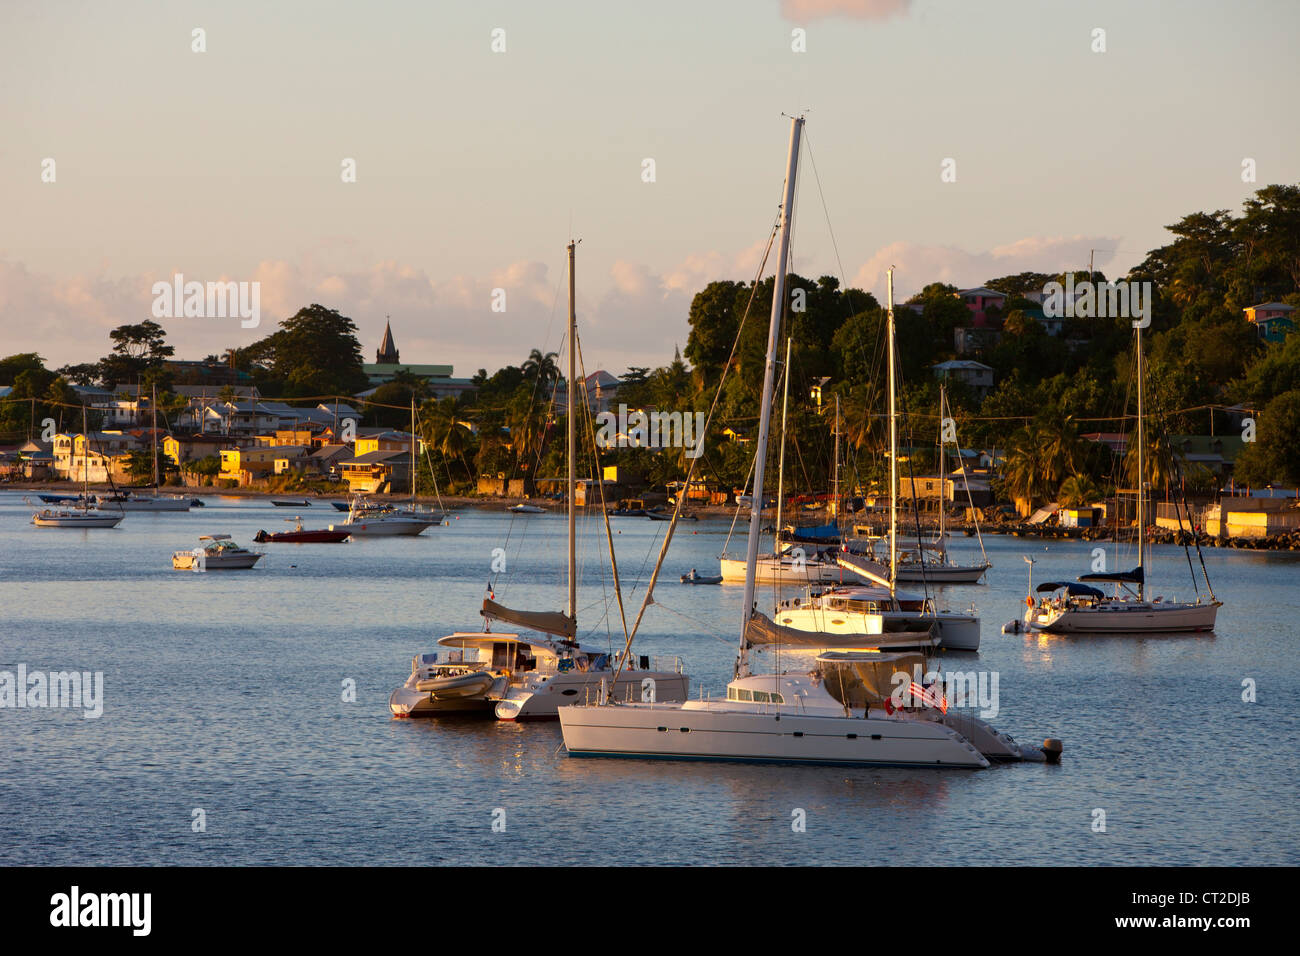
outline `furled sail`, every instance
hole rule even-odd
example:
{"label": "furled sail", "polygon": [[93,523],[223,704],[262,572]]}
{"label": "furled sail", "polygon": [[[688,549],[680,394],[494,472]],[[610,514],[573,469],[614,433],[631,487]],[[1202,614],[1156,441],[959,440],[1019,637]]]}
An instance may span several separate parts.
{"label": "furled sail", "polygon": [[574,618],[560,612],[529,611],[512,609],[485,598],[481,614],[489,620],[496,620],[527,629],[551,634],[572,640],[576,634],[576,622]]}

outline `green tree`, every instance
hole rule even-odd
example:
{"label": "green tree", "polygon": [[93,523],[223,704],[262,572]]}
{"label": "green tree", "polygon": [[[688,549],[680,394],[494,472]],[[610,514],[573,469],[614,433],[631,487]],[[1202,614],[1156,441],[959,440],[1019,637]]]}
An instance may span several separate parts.
{"label": "green tree", "polygon": [[312,304],[281,323],[278,331],[260,340],[245,350],[250,361],[263,365],[276,380],[284,382],[285,397],[352,394],[366,388],[369,382],[362,368],[362,351],[356,336],[356,327],[351,319],[319,304]]}

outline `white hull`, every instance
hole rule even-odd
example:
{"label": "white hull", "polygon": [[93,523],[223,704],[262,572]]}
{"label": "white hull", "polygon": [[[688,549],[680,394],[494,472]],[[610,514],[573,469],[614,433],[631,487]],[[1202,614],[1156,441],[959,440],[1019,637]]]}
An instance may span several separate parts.
{"label": "white hull", "polygon": [[[785,556],[778,560],[774,555],[759,556],[756,568],[756,584],[782,584],[798,586],[820,583],[837,583],[847,580],[857,581],[856,577],[834,564],[807,560],[800,562]],[[738,559],[723,558],[719,561],[723,583],[744,583],[746,575],[746,562]]]}
{"label": "white hull", "polygon": [[187,498],[149,497],[132,497],[121,501],[109,501],[104,503],[105,508],[117,511],[132,512],[189,512],[191,505],[191,500]]}
{"label": "white hull", "polygon": [[89,528],[113,528],[123,520],[123,515],[117,514],[90,511],[82,513],[39,513],[33,516],[33,523],[40,527]]}
{"label": "white hull", "polygon": [[637,704],[614,706],[568,706],[558,712],[566,747],[574,756],[612,756],[837,764],[948,767],[977,769],[989,767],[989,761],[957,732],[934,721],[883,717],[864,718],[801,715],[790,708],[770,705],[763,712],[734,709],[729,705],[691,702],[683,706]]}
{"label": "white hull", "polygon": [[896,577],[897,582],[914,583],[926,583],[932,585],[957,584],[970,584],[979,583],[990,565],[963,566],[955,565],[941,565],[927,566],[923,569],[915,565],[900,565]]}
{"label": "white hull", "polygon": [[[522,686],[511,687],[504,698],[496,704],[496,717],[503,720],[557,719],[561,707],[576,703],[585,703],[598,698],[603,678],[607,686],[613,675],[613,671],[591,671],[584,673],[570,671],[550,675]],[[689,679],[686,675],[675,672],[641,671],[623,671],[614,689],[614,699],[619,700],[641,700],[644,680],[653,679],[655,700],[662,702],[683,702],[687,699]]]}
{"label": "white hull", "polygon": [[421,692],[410,686],[402,686],[391,692],[389,703],[390,709],[394,716],[414,718],[453,714],[477,713],[487,715],[491,714],[494,702],[484,696],[451,698],[443,700],[434,700],[428,692]]}
{"label": "white hull", "polygon": [[1040,606],[1027,610],[1024,622],[1032,628],[1053,633],[1106,634],[1121,634],[1203,632],[1214,630],[1219,603],[1190,604],[1108,600],[1094,606],[1058,608]]}
{"label": "white hull", "polygon": [[[208,571],[219,570],[231,570],[252,569],[263,556],[261,553],[249,552],[245,554],[214,556],[208,556],[203,560],[199,569]],[[176,552],[173,557],[173,568],[179,570],[194,570],[198,560],[191,552]]]}
{"label": "white hull", "polygon": [[926,613],[915,611],[889,611],[875,614],[813,607],[799,608],[780,608],[774,619],[779,624],[799,630],[843,636],[846,640],[834,647],[860,647],[868,645],[852,639],[859,635],[866,637],[879,636],[891,639],[890,646],[906,646],[898,642],[904,635],[888,628],[891,623],[902,624],[918,621],[932,621],[937,625],[936,632],[940,647],[951,650],[977,651],[980,643],[980,618],[968,614],[949,612]]}

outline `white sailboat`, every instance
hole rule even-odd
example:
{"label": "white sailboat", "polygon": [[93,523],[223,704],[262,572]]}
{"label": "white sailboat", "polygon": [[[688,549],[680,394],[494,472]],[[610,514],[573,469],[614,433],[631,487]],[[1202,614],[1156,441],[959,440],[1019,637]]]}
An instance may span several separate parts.
{"label": "white sailboat", "polygon": [[617,656],[577,644],[576,466],[578,404],[576,362],[575,242],[568,243],[569,288],[567,457],[568,461],[567,498],[567,612],[510,609],[487,597],[480,611],[486,622],[498,621],[534,632],[535,636],[515,633],[456,633],[440,639],[439,644],[453,649],[450,659],[439,662],[434,654],[415,657],[407,682],[390,696],[390,710],[398,717],[434,716],[447,713],[491,710],[498,719],[511,721],[555,719],[563,705],[597,696],[601,691],[665,701],[685,701],[690,685],[679,658],[633,658],[626,653]]}
{"label": "white sailboat", "polygon": [[645,757],[972,768],[988,767],[992,759],[1053,759],[1060,754],[1059,744],[1051,741],[1046,750],[1022,747],[976,718],[947,714],[946,705],[932,708],[933,697],[922,690],[921,703],[896,708],[877,693],[863,693],[858,701],[842,693],[838,700],[833,693],[845,667],[872,672],[888,684],[895,669],[907,672],[905,656],[840,652],[837,660],[821,660],[815,673],[750,674],[749,637],[754,620],[755,571],[760,542],[764,460],[770,422],[776,352],[785,293],[790,229],[802,117],[792,119],[782,215],[781,236],[768,339],[749,530],[743,620],[735,673],[724,700],[692,700],[680,704],[622,703],[608,697],[596,704],[560,707],[559,714],[564,742],[571,755]]}
{"label": "white sailboat", "polygon": [[781,605],[777,610],[777,621],[782,627],[817,635],[800,640],[796,634],[779,634],[773,638],[825,648],[862,646],[864,636],[878,637],[887,646],[901,646],[924,625],[932,627],[939,646],[947,650],[978,651],[982,622],[974,612],[939,609],[933,599],[900,598],[897,592],[900,564],[898,541],[898,457],[896,365],[896,345],[892,269],[888,271],[887,345],[890,439],[890,515],[888,567],[866,557],[842,550],[835,554],[835,562],[872,587],[855,584],[829,589]]}
{"label": "white sailboat", "polygon": [[90,508],[91,498],[88,487],[89,449],[89,433],[87,427],[87,412],[83,404],[82,464],[83,478],[83,493],[80,498],[79,508],[73,509],[44,509],[33,516],[32,523],[39,527],[90,528],[112,528],[123,520],[124,515]]}
{"label": "white sailboat", "polygon": [[[1162,596],[1147,598],[1146,565],[1146,492],[1144,406],[1145,364],[1142,345],[1142,325],[1135,323],[1137,394],[1137,564],[1133,570],[1084,574],[1077,579],[1085,585],[1049,582],[1038,587],[1039,599],[1029,596],[1024,621],[1032,629],[1054,633],[1081,634],[1127,634],[1204,632],[1213,630],[1221,602],[1216,599],[1206,573],[1209,600],[1203,600],[1199,594],[1194,602],[1165,601]],[[1114,584],[1114,593],[1108,597],[1090,583]]]}
{"label": "white sailboat", "polygon": [[192,505],[192,497],[160,494],[157,490],[160,486],[160,474],[158,454],[157,427],[156,384],[152,390],[151,406],[152,420],[151,436],[153,460],[153,492],[141,493],[125,490],[121,493],[103,499],[112,509],[124,512],[130,511],[147,512],[188,512]]}

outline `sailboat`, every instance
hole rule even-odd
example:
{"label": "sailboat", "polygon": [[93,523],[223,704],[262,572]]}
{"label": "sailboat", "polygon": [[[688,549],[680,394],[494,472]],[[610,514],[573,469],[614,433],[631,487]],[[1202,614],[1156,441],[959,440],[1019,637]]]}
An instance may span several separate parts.
{"label": "sailboat", "polygon": [[[1095,634],[1128,634],[1202,632],[1213,630],[1221,602],[1215,597],[1206,572],[1205,579],[1210,599],[1203,600],[1198,592],[1195,602],[1165,601],[1161,595],[1149,600],[1146,576],[1146,493],[1144,408],[1145,366],[1142,342],[1142,325],[1135,323],[1137,394],[1137,564],[1129,571],[1088,573],[1077,578],[1083,584],[1048,582],[1039,585],[1035,593],[1028,596],[1024,622],[1032,629],[1054,633]],[[1107,596],[1092,583],[1114,584],[1113,595]]]}
{"label": "sailboat", "polygon": [[613,756],[970,768],[987,768],[993,760],[1059,760],[1060,742],[1046,741],[1043,748],[1024,747],[974,716],[947,714],[947,704],[926,688],[912,685],[900,708],[881,692],[893,683],[893,675],[919,660],[918,656],[839,651],[820,657],[816,672],[751,674],[748,643],[752,625],[763,617],[754,610],[755,570],[759,553],[764,466],[774,388],[774,373],[784,297],[802,117],[793,117],[781,218],[780,244],[767,347],[748,538],[743,618],[735,671],[724,700],[693,700],[680,703],[621,702],[609,695],[594,704],[576,704],[558,709],[564,743],[571,756]]}
{"label": "sailboat", "polygon": [[91,500],[88,487],[89,449],[89,434],[87,426],[87,412],[83,404],[82,464],[83,480],[83,492],[80,498],[80,508],[75,510],[70,509],[58,510],[47,508],[33,515],[33,523],[39,527],[78,527],[83,528],[114,527],[123,520],[124,515],[93,509],[88,505]]}
{"label": "sailboat", "polygon": [[[899,552],[901,558],[894,578],[899,582],[938,585],[979,583],[991,565],[986,559],[966,566],[951,559],[947,550],[946,505],[946,439],[943,423],[949,420],[947,416],[946,390],[940,386],[939,485],[939,502],[938,533],[935,539],[921,542],[914,547]],[[980,534],[980,545],[983,550],[983,540]]]}
{"label": "sailboat", "polygon": [[436,653],[415,656],[407,682],[390,695],[390,711],[397,717],[435,716],[448,713],[492,710],[499,720],[554,720],[563,705],[595,696],[600,690],[638,699],[649,691],[655,700],[685,701],[690,685],[680,659],[619,656],[581,645],[575,639],[577,632],[576,472],[578,407],[576,357],[575,242],[568,243],[569,290],[567,456],[567,612],[512,609],[485,597],[480,613],[488,624],[497,621],[532,631],[537,636],[492,632],[474,633],[458,632],[439,639],[439,645],[451,649],[448,660],[439,661]]}
{"label": "sailboat", "polygon": [[786,602],[777,607],[776,624],[809,635],[776,632],[765,643],[777,641],[825,648],[864,646],[865,637],[872,636],[891,647],[910,640],[919,630],[932,628],[939,647],[951,650],[978,651],[981,628],[980,619],[973,613],[937,608],[933,599],[902,594],[896,589],[899,580],[898,517],[898,452],[895,324],[893,304],[892,268],[888,273],[887,327],[890,442],[890,516],[888,565],[847,550],[836,551],[833,560],[868,584],[847,584]]}
{"label": "sailboat", "polygon": [[160,474],[158,452],[157,427],[156,385],[152,389],[151,407],[152,421],[151,436],[153,457],[152,492],[143,494],[124,489],[121,494],[111,496],[103,499],[112,509],[122,511],[177,512],[188,512],[192,504],[192,498],[178,495],[160,495],[157,490],[160,486]]}

